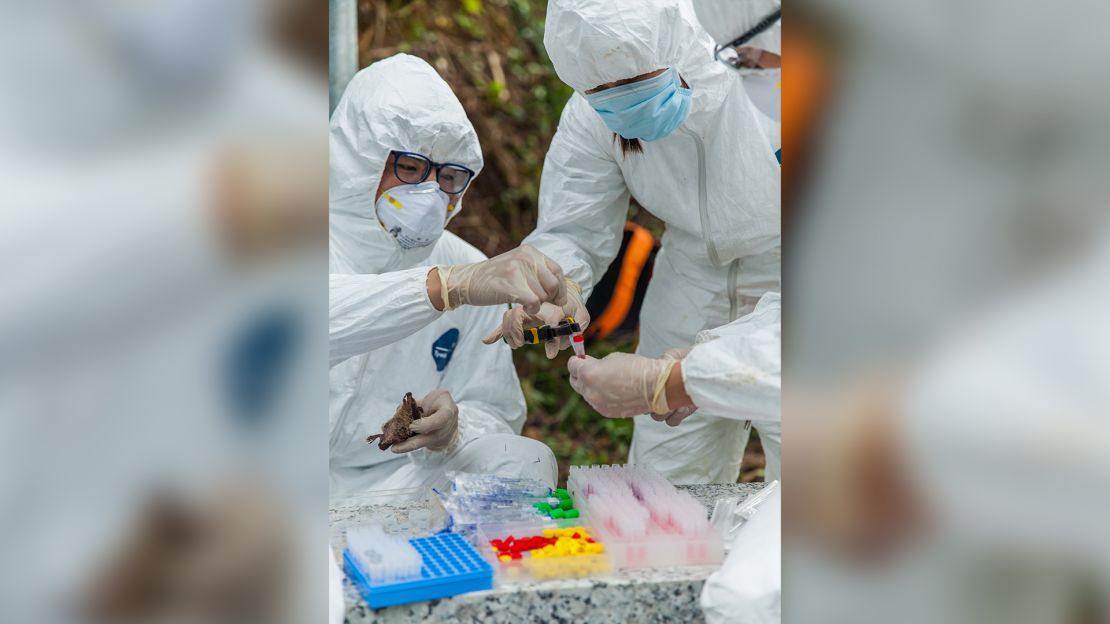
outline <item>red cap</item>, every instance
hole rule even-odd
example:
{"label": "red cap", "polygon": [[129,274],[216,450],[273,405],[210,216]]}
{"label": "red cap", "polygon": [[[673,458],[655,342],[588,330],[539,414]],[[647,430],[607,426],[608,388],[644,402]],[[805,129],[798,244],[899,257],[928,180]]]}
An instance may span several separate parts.
{"label": "red cap", "polygon": [[572,337],[572,341],[576,343],[583,342],[584,342],[584,338],[581,334],[577,334]]}

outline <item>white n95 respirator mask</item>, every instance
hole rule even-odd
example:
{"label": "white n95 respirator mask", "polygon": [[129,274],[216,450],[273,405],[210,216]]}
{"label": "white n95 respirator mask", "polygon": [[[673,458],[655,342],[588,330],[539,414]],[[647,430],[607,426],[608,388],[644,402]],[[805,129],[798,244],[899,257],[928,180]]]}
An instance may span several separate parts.
{"label": "white n95 respirator mask", "polygon": [[375,204],[378,218],[384,227],[395,239],[403,250],[427,246],[436,242],[442,234],[449,216],[453,213],[456,207],[450,204],[450,198],[439,186],[437,182],[430,181],[417,184],[406,184],[395,187],[383,192]]}

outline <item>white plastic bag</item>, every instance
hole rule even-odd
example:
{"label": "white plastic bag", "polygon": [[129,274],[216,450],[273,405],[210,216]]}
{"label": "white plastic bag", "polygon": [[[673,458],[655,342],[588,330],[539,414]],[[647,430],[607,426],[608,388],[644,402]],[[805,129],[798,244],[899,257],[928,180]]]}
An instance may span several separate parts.
{"label": "white plastic bag", "polygon": [[770,492],[758,507],[737,529],[731,545],[731,549],[722,566],[708,578],[701,594],[701,605],[707,624],[779,624],[781,616],[781,488],[769,486]]}

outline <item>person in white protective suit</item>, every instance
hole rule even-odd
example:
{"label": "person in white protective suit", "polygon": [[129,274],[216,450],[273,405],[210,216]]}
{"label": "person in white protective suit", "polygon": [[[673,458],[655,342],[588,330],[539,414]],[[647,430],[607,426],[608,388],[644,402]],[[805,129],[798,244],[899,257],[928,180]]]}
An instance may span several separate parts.
{"label": "person in white protective suit", "polygon": [[[477,136],[451,89],[425,61],[401,53],[372,65],[356,74],[337,107],[330,125],[330,402],[332,495],[340,496],[363,491],[444,485],[446,471],[459,470],[532,477],[554,485],[557,474],[553,453],[543,443],[519,436],[526,409],[509,348],[482,346],[479,332],[496,323],[503,309],[489,306],[517,301],[537,309],[540,301],[562,301],[562,273],[534,249],[518,249],[491,260],[443,227],[462,207],[462,193],[483,165]],[[412,426],[417,435],[384,451],[366,442],[392,415],[406,392],[413,392],[426,415]]]}
{"label": "person in white protective suit", "polygon": [[[751,313],[765,293],[780,291],[780,201],[779,168],[773,150],[738,74],[712,59],[712,45],[687,4],[678,0],[553,0],[548,4],[545,44],[559,77],[576,90],[565,108],[545,161],[541,183],[537,229],[524,240],[558,262],[569,281],[566,306],[543,306],[538,317],[548,324],[567,314],[588,324],[584,298],[617,254],[630,197],[667,224],[641,313],[639,355],[656,359],[669,349],[690,347],[699,331],[719,327]],[[750,429],[746,421],[694,413],[675,429],[646,415],[638,416],[629,461],[649,465],[676,483],[735,482]],[[523,310],[508,311],[499,330],[514,347],[520,345],[520,327],[531,320]],[[647,411],[661,415],[671,411],[662,394]]]}
{"label": "person in white protective suit", "polygon": [[742,75],[745,90],[762,116],[764,127],[775,150],[781,148],[781,18],[781,0],[693,0],[693,7],[700,23],[717,44],[713,56],[735,69]]}
{"label": "person in white protective suit", "polygon": [[616,352],[604,358],[568,359],[571,386],[604,417],[624,418],[650,411],[653,404],[664,399],[670,412],[650,414],[653,419],[676,428],[696,410],[700,415],[737,420],[751,420],[758,426],[766,458],[766,481],[781,479],[781,294],[767,293],[752,313],[716,329],[700,332],[693,348],[667,350],[659,359]]}

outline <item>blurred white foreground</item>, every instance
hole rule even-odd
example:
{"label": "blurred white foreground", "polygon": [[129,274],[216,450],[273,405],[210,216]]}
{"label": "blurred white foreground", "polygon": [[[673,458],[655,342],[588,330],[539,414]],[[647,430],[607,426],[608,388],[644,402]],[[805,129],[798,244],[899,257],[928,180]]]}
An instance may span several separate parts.
{"label": "blurred white foreground", "polygon": [[[787,209],[794,222],[787,251],[789,300],[784,419],[792,443],[784,451],[784,511],[786,622],[1098,622],[1110,615],[1110,249],[1106,217],[1110,194],[1110,81],[1110,44],[1102,31],[1110,6],[1102,2],[808,2],[798,8],[812,29],[832,36],[836,95],[826,106],[823,133],[811,146],[813,161],[803,200]],[[783,58],[789,99],[789,44]]]}
{"label": "blurred white foreground", "polygon": [[153,0],[149,2],[47,0],[4,7],[0,23],[0,292],[0,553],[0,622],[82,621],[95,613],[108,621],[312,621],[325,612],[324,544],[327,491],[326,394],[324,325],[326,248],[326,71],[283,51],[294,46],[271,35],[296,2]]}

